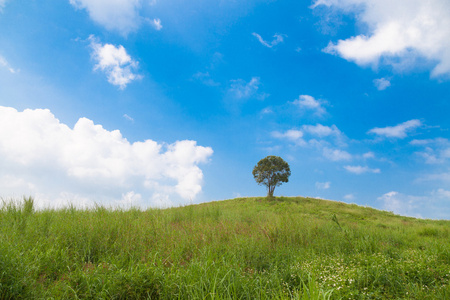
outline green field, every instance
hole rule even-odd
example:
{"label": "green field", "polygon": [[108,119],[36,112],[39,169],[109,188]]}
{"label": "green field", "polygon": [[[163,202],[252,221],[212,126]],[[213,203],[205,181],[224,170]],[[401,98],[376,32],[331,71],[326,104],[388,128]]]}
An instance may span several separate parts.
{"label": "green field", "polygon": [[166,209],[115,209],[103,207],[88,209],[69,208],[54,210],[34,210],[32,198],[21,201],[3,201],[0,213],[0,299],[277,299],[450,299],[450,221],[423,220],[400,216],[370,208],[319,199],[278,197],[273,199],[259,198],[244,198]]}

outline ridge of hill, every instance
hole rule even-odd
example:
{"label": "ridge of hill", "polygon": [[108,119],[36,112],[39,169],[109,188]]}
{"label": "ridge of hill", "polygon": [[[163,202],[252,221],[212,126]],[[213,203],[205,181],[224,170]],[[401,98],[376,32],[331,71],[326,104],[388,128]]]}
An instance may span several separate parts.
{"label": "ridge of hill", "polygon": [[138,208],[116,209],[99,206],[91,209],[78,209],[73,206],[62,209],[34,210],[32,197],[21,201],[3,201],[0,211],[0,299],[35,298],[176,299],[390,299],[450,299],[450,221],[416,219],[353,204],[311,198],[293,197],[260,198],[254,197],[211,202],[174,208],[142,210]]}

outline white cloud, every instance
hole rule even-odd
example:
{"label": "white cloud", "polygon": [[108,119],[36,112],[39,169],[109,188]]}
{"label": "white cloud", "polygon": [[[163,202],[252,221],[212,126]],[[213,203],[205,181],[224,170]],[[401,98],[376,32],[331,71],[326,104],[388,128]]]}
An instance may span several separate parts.
{"label": "white cloud", "polygon": [[375,154],[372,152],[366,152],[368,153],[364,153],[363,156],[364,159],[371,159],[375,158]]}
{"label": "white cloud", "polygon": [[198,72],[193,75],[193,78],[199,81],[203,84],[207,86],[218,86],[221,84],[219,83],[214,81],[209,73],[210,72]]}
{"label": "white cloud", "polygon": [[124,114],[123,117],[129,121],[134,122],[134,119],[127,114]]}
{"label": "white cloud", "polygon": [[320,116],[323,115],[326,111],[323,107],[321,101],[317,100],[313,97],[308,95],[301,95],[300,94],[299,99],[293,101],[293,105],[298,105],[301,109],[305,109],[315,111],[315,115],[316,114]]}
{"label": "white cloud", "polygon": [[256,37],[260,43],[266,47],[271,48],[275,46],[284,41],[284,37],[286,37],[286,35],[282,34],[276,34],[273,36],[274,38],[271,43],[266,42],[260,35],[254,32],[254,33],[251,34]]}
{"label": "white cloud", "polygon": [[315,185],[316,189],[329,189],[331,185],[331,182],[316,182]]}
{"label": "white cloud", "polygon": [[321,125],[322,124],[317,124],[315,125],[303,125],[302,128],[304,131],[312,135],[319,136],[317,137],[337,136],[341,136],[341,131],[334,125],[330,126],[332,127]]}
{"label": "white cloud", "polygon": [[326,147],[324,148],[323,149],[323,153],[324,157],[332,161],[347,161],[352,159],[352,155],[349,153],[343,150],[337,149],[331,149],[327,147]]}
{"label": "white cloud", "polygon": [[398,138],[402,139],[407,137],[407,132],[409,132],[422,125],[422,124],[421,120],[413,119],[397,125],[395,126],[390,126],[382,128],[374,128],[368,131],[368,133],[372,133],[381,136],[389,138]]}
{"label": "white cloud", "polygon": [[141,4],[141,0],[70,0],[70,2],[76,9],[86,9],[88,12],[91,19],[103,26],[109,30],[115,30],[125,35],[138,28],[140,23],[139,10]]}
{"label": "white cloud", "polygon": [[279,139],[286,139],[290,141],[295,143],[295,144],[303,146],[307,144],[306,143],[303,138],[303,132],[299,130],[293,129],[289,129],[291,130],[287,130],[285,133],[277,132],[279,131],[272,132],[272,136]]}
{"label": "white cloud", "polygon": [[366,166],[354,166],[346,165],[348,166],[344,166],[344,167],[348,172],[360,175],[360,174],[367,173],[374,173],[376,174],[381,172],[380,169],[371,169]]}
{"label": "white cloud", "polygon": [[124,47],[121,44],[117,47],[111,44],[102,44],[98,42],[95,37],[91,36],[89,38],[91,43],[90,45],[93,51],[92,56],[96,63],[93,70],[100,70],[106,74],[108,79],[108,82],[119,87],[121,89],[125,89],[128,84],[132,81],[143,77],[132,72],[138,68],[138,62],[132,59],[127,53]]}
{"label": "white cloud", "polygon": [[396,214],[412,216],[417,217],[421,217],[421,215],[416,213],[418,207],[415,203],[415,197],[413,197],[401,194],[395,191],[392,191],[385,194],[378,198],[378,200],[383,202],[382,206],[384,210],[391,211]]}
{"label": "white cloud", "polygon": [[261,85],[260,78],[258,77],[252,77],[248,83],[241,79],[231,80],[231,85],[228,91],[232,98],[240,100],[241,99],[248,99],[254,96],[261,100],[265,99],[268,95],[264,93],[258,93],[259,86]]}
{"label": "white cloud", "polygon": [[284,132],[275,131],[271,134],[274,138],[286,140],[292,142],[298,146],[305,147],[311,147],[322,152],[323,156],[328,159],[334,161],[351,160],[353,156],[344,150],[336,149],[331,149],[330,146],[334,145],[340,147],[347,145],[343,141],[345,137],[341,131],[334,125],[330,126],[327,126],[320,124],[315,125],[304,125],[299,129],[291,129]]}
{"label": "white cloud", "polygon": [[443,172],[431,174],[427,174],[422,176],[418,179],[419,183],[421,181],[430,181],[443,182],[447,184],[450,184],[450,171],[448,172]]}
{"label": "white cloud", "polygon": [[411,141],[410,144],[414,146],[420,147],[424,147],[424,150],[416,152],[414,153],[425,159],[425,163],[432,164],[441,164],[445,162],[450,159],[450,140],[443,138],[435,138],[437,139],[415,140],[417,139]]}
{"label": "white cloud", "polygon": [[373,82],[376,88],[381,91],[382,90],[384,90],[390,86],[392,86],[391,85],[390,81],[385,78],[378,78],[380,79],[375,79]]}
{"label": "white cloud", "polygon": [[[333,136],[339,139],[342,137],[342,133],[335,125],[329,126],[325,126],[321,124],[314,125],[303,125],[300,130],[294,129],[290,129],[283,133],[276,131],[272,133],[272,136],[278,138],[283,139],[287,139],[301,145],[308,145],[304,139],[303,141],[304,134],[308,134],[308,135],[320,138],[324,138],[328,137]],[[307,142],[311,145],[317,145],[317,140],[311,139]]]}
{"label": "white cloud", "polygon": [[441,189],[434,190],[422,196],[416,196],[403,194],[396,191],[389,192],[376,199],[382,202],[382,208],[386,210],[391,211],[397,214],[422,218],[448,219],[450,211],[448,208],[448,204],[450,201],[450,191],[440,188]]}
{"label": "white cloud", "polygon": [[414,61],[419,58],[426,59],[433,67],[431,76],[450,75],[450,14],[450,2],[446,0],[394,0],[316,0],[312,7],[314,8],[320,5],[332,6],[348,14],[356,14],[356,19],[360,23],[360,28],[367,28],[366,33],[333,43],[331,42],[324,51],[337,54],[347,60],[353,61],[359,65],[369,65],[376,66],[380,63],[404,67],[414,67]]}
{"label": "white cloud", "polygon": [[153,27],[158,31],[162,29],[164,27],[161,25],[161,21],[158,17],[157,19],[149,20],[148,21],[152,27]]}
{"label": "white cloud", "polygon": [[6,5],[7,0],[0,0],[0,12],[2,12],[4,7],[5,7],[5,3]]}
{"label": "white cloud", "polygon": [[[14,74],[15,73],[18,71],[12,68],[11,67],[7,61],[4,57],[0,55],[0,67],[5,67],[9,72]],[[0,8],[1,10],[1,5]]]}
{"label": "white cloud", "polygon": [[208,161],[213,152],[212,148],[199,146],[193,141],[186,140],[168,144],[160,144],[151,140],[129,143],[118,130],[109,131],[85,118],[80,118],[73,129],[62,123],[47,109],[26,110],[19,112],[13,108],[0,107],[0,187],[2,197],[29,194],[36,197],[41,206],[50,205],[64,205],[73,200],[74,204],[86,205],[95,202],[102,204],[142,203],[143,206],[150,206],[156,203],[184,203],[195,198],[201,191],[202,187],[203,174],[198,165]]}
{"label": "white cloud", "polygon": [[355,199],[355,196],[352,194],[346,194],[344,197],[345,200],[350,201]]}

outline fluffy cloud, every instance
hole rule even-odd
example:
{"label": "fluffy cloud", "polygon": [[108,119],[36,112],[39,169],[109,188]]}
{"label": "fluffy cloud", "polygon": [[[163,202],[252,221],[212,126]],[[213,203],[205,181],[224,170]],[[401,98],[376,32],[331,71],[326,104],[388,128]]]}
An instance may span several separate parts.
{"label": "fluffy cloud", "polygon": [[298,100],[293,101],[293,104],[298,106],[302,109],[311,110],[315,112],[315,114],[320,116],[326,113],[326,110],[322,107],[323,102],[315,99],[314,97],[307,95],[300,95]]}
{"label": "fluffy cloud", "polygon": [[356,20],[362,24],[361,28],[367,28],[366,33],[333,43],[331,42],[324,51],[337,54],[347,60],[353,61],[359,65],[376,65],[381,63],[405,67],[413,67],[417,58],[426,59],[433,67],[431,76],[450,75],[450,15],[450,2],[446,0],[431,0],[427,1],[417,0],[379,0],[375,1],[369,0],[316,0],[312,8],[322,5],[339,9],[348,14],[356,14]]}
{"label": "fluffy cloud", "polygon": [[76,9],[85,9],[88,11],[90,18],[104,27],[109,30],[115,30],[125,35],[132,31],[137,29],[140,23],[140,19],[138,10],[141,4],[141,0],[70,0],[70,2]]}
{"label": "fluffy cloud", "polygon": [[365,173],[380,173],[380,169],[371,169],[366,166],[352,166],[348,165],[343,167],[349,172],[352,173],[359,175]]}
{"label": "fluffy cloud", "polygon": [[407,132],[409,132],[422,125],[422,124],[421,120],[413,119],[397,125],[395,126],[390,126],[382,128],[374,128],[368,131],[368,133],[375,134],[379,136],[390,138],[398,138],[402,139],[407,137]]}
{"label": "fluffy cloud", "polygon": [[254,33],[251,34],[256,37],[260,43],[266,47],[271,48],[283,42],[286,35],[280,34],[276,34],[273,36],[274,38],[271,43],[266,42],[260,35],[254,32]]}
{"label": "fluffy cloud", "polygon": [[121,89],[123,89],[132,81],[142,77],[132,72],[138,67],[138,62],[133,60],[127,53],[124,47],[121,44],[117,47],[111,44],[102,44],[97,41],[95,37],[90,36],[91,47],[93,51],[92,53],[92,57],[96,63],[93,70],[100,70],[106,74],[108,79],[108,82],[119,87]]}
{"label": "fluffy cloud", "polygon": [[198,146],[195,141],[184,140],[169,144],[160,144],[151,140],[129,143],[118,130],[109,131],[85,118],[80,118],[73,129],[62,123],[48,110],[42,109],[18,111],[13,108],[0,107],[0,183],[0,189],[4,196],[20,196],[26,194],[34,195],[41,206],[50,205],[63,205],[70,201],[76,204],[88,205],[94,202],[105,204],[138,203],[144,206],[176,204],[194,199],[201,192],[203,175],[198,165],[208,161],[213,152],[211,148]]}
{"label": "fluffy cloud", "polygon": [[391,85],[390,81],[384,78],[378,78],[380,79],[375,79],[373,82],[375,86],[379,91],[384,90],[390,86],[392,86]]}

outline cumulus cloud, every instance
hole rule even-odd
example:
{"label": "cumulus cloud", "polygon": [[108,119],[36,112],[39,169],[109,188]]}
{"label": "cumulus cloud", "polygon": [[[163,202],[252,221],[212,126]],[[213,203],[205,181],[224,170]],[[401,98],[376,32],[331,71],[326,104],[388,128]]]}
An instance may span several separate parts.
{"label": "cumulus cloud", "polygon": [[108,79],[108,82],[119,87],[121,89],[125,89],[128,84],[134,80],[142,78],[142,76],[134,73],[134,70],[138,68],[138,62],[132,59],[127,53],[125,49],[122,45],[116,46],[109,44],[100,44],[95,37],[91,36],[89,38],[91,43],[90,45],[92,49],[92,57],[96,64],[93,70],[100,70],[106,74]]}
{"label": "cumulus cloud", "polygon": [[413,119],[397,125],[395,126],[389,126],[382,128],[374,128],[368,131],[369,134],[375,134],[381,137],[394,138],[398,138],[403,139],[407,137],[407,133],[414,130],[422,125],[422,121],[415,119]]}
{"label": "cumulus cloud", "polygon": [[198,146],[195,141],[185,140],[169,144],[160,144],[152,140],[130,143],[116,130],[110,131],[86,118],[80,118],[73,128],[62,123],[47,109],[27,109],[22,112],[10,107],[0,107],[0,184],[1,196],[20,196],[26,194],[34,195],[41,206],[51,205],[58,206],[72,202],[76,205],[88,205],[94,202],[104,204],[139,203],[145,206],[176,204],[192,200],[201,192],[202,186],[203,174],[198,165],[208,161],[213,152],[212,148]]}
{"label": "cumulus cloud", "polygon": [[270,43],[266,41],[258,34],[254,32],[251,34],[256,37],[260,43],[266,47],[271,48],[283,42],[284,41],[284,37],[286,37],[286,35],[282,34],[276,34],[272,37],[274,38]]}
{"label": "cumulus cloud", "polygon": [[349,172],[352,173],[359,175],[365,173],[373,173],[378,174],[376,173],[381,173],[380,169],[376,168],[377,169],[372,169],[366,166],[359,166],[361,165],[353,166],[348,165],[343,167]]}
{"label": "cumulus cloud", "polygon": [[352,61],[362,66],[369,65],[376,66],[380,63],[396,66],[409,67],[414,67],[414,61],[419,58],[427,60],[432,67],[431,76],[450,75],[450,14],[450,2],[446,0],[431,0],[427,1],[417,0],[379,0],[375,1],[369,0],[316,0],[312,7],[323,5],[336,8],[348,14],[356,14],[357,21],[361,23],[360,27],[367,28],[365,33],[329,44],[323,51],[336,54],[347,60]]}
{"label": "cumulus cloud", "polygon": [[379,91],[384,90],[390,86],[392,86],[391,85],[390,81],[385,78],[378,78],[380,79],[375,79],[373,82],[375,86]]}
{"label": "cumulus cloud", "polygon": [[315,99],[314,97],[307,95],[301,95],[300,94],[299,99],[293,101],[293,104],[298,106],[302,109],[314,111],[316,115],[320,116],[326,113],[325,107],[324,109],[322,105],[323,103],[324,102]]}
{"label": "cumulus cloud", "polygon": [[139,10],[141,4],[141,0],[113,0],[115,1],[107,0],[70,0],[70,2],[76,9],[86,9],[91,19],[108,29],[117,31],[125,35],[138,28],[140,23]]}

